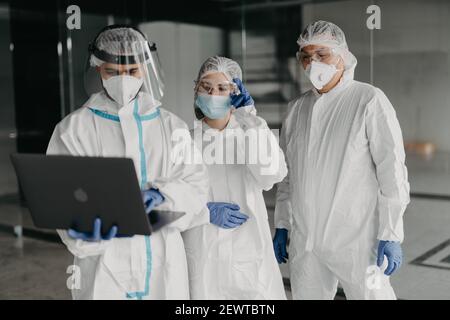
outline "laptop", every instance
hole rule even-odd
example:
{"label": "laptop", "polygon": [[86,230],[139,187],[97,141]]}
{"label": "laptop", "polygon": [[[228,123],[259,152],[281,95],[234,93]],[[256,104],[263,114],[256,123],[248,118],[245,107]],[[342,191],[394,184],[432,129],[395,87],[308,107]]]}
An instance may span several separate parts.
{"label": "laptop", "polygon": [[106,234],[114,224],[118,227],[118,236],[148,235],[183,216],[185,212],[165,211],[153,210],[150,215],[146,214],[138,180],[132,159],[126,158],[86,157],[34,154],[16,154],[11,154],[11,159],[27,204],[36,227],[47,229],[67,229],[72,228],[81,232],[92,232],[94,220],[98,217],[102,219],[102,234]]}

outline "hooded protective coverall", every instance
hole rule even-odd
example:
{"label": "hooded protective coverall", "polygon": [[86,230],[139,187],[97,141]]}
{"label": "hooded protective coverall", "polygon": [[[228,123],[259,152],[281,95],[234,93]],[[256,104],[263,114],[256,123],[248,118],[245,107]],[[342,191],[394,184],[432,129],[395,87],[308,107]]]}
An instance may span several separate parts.
{"label": "hooded protective coverall", "polygon": [[[234,110],[226,127],[221,131],[211,128],[203,121],[196,121],[194,128],[194,143],[201,148],[204,161],[208,169],[210,185],[208,201],[238,204],[241,212],[249,216],[248,220],[236,228],[226,229],[213,224],[201,225],[183,233],[188,260],[191,297],[197,299],[286,299],[281,274],[274,255],[267,213],[262,191],[271,189],[275,183],[280,182],[287,174],[285,159],[276,139],[264,120],[256,115],[256,111],[253,105],[247,105]],[[235,61],[224,57],[211,57],[203,65],[199,73],[198,80],[209,73],[222,72],[230,81],[235,78],[242,79],[241,69]],[[249,139],[253,136],[258,138],[258,142]],[[249,154],[258,156],[252,159]]]}
{"label": "hooded protective coverall", "polygon": [[192,140],[172,142],[172,135],[175,130],[185,130],[189,136],[187,125],[176,116],[160,107],[164,84],[155,44],[151,42],[137,29],[121,25],[114,25],[103,28],[90,45],[85,76],[85,86],[90,96],[89,100],[79,109],[67,116],[56,126],[47,150],[47,154],[106,157],[125,157],[133,159],[141,190],[158,189],[164,199],[157,209],[186,212],[184,216],[149,236],[136,235],[129,238],[120,237],[93,242],[73,238],[64,230],[58,230],[61,239],[75,257],[74,264],[80,272],[73,275],[80,277],[80,287],[72,286],[73,299],[189,299],[187,267],[184,247],[180,232],[198,223],[208,223],[209,217],[205,215],[208,186],[206,167],[200,162],[195,164],[173,163],[172,158],[186,156],[193,148]]}
{"label": "hooded protective coverall", "polygon": [[[207,164],[210,181],[210,191],[208,201],[233,203],[240,205],[240,211],[251,217],[239,227],[231,229],[224,229],[212,224],[203,225],[189,230],[183,233],[188,260],[191,295],[192,299],[286,299],[280,271],[274,255],[269,224],[262,191],[271,189],[274,183],[280,182],[287,172],[284,156],[275,142],[276,147],[270,150],[269,158],[277,157],[279,165],[273,174],[267,174],[261,173],[261,164]],[[205,123],[196,123],[203,129],[203,150],[207,152],[208,145],[212,144],[215,139],[223,139],[225,145],[238,134],[244,134],[243,131],[236,131],[232,134],[227,133],[227,129],[236,130],[240,128],[261,128],[269,130],[265,121],[261,118],[251,114],[245,110],[252,107],[242,107],[233,113],[227,126],[223,131],[212,129]],[[245,153],[245,146],[236,144],[236,151]],[[228,154],[237,153],[226,148]],[[244,141],[239,138],[235,141]]]}
{"label": "hooded protective coverall", "polygon": [[89,242],[70,238],[65,230],[57,230],[63,241],[75,258],[74,263],[81,270],[81,287],[72,289],[73,299],[189,299],[188,277],[185,250],[180,232],[190,227],[193,219],[199,224],[209,222],[209,215],[199,216],[204,212],[208,190],[207,171],[203,164],[174,164],[170,161],[172,150],[177,149],[182,157],[186,150],[192,150],[192,145],[175,146],[171,140],[171,133],[176,129],[189,130],[183,121],[171,113],[159,107],[160,103],[145,93],[139,93],[137,98],[121,108],[104,93],[100,92],[91,96],[84,106],[63,119],[56,127],[46,153],[83,156],[118,157],[128,157],[133,159],[141,184],[146,188],[153,187],[158,189],[166,199],[157,209],[186,212],[185,216],[149,236],[134,236],[130,238],[115,238],[98,242]]}
{"label": "hooded protective coverall", "polygon": [[[287,115],[283,122],[280,143],[285,152],[289,174],[278,187],[275,220],[276,228],[290,229],[289,261],[291,286],[294,299],[333,299],[340,281],[347,299],[396,299],[388,278],[376,266],[378,240],[402,241],[404,236],[402,216],[409,201],[409,188],[401,130],[392,105],[381,90],[371,85],[353,80],[356,59],[346,50],[345,71],[339,83],[331,91],[321,94],[315,89],[308,91],[289,104]],[[321,28],[322,35],[326,33],[327,25]],[[322,44],[324,36],[316,44]],[[339,32],[333,30],[332,36]]]}

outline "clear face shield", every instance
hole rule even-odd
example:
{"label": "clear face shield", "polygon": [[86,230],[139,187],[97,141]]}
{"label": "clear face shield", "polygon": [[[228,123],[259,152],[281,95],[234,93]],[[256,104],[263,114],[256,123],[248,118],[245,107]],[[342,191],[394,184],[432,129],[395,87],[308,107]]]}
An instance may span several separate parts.
{"label": "clear face shield", "polygon": [[[84,79],[86,92],[90,95],[105,90],[108,96],[122,106],[132,101],[140,91],[148,94],[155,100],[161,101],[164,91],[164,82],[163,75],[155,44],[147,41],[143,35],[137,30],[130,28],[109,28],[102,37],[103,30],[89,47],[89,60],[88,58]],[[138,38],[140,40],[130,39],[130,37]],[[116,34],[115,30],[121,31]]]}

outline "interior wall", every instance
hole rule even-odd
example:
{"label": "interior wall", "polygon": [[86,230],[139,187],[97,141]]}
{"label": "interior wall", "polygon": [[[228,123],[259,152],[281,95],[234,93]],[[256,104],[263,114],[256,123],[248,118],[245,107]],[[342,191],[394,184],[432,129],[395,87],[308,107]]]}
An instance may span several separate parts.
{"label": "interior wall", "polygon": [[172,22],[147,22],[139,25],[139,28],[145,33],[149,40],[155,42],[157,46],[158,53],[165,76],[165,91],[161,106],[174,113],[185,121],[190,128],[193,128],[194,114],[193,104],[194,88],[194,81],[203,62],[210,56],[224,54],[224,39],[223,31],[219,28]]}
{"label": "interior wall", "polygon": [[[373,76],[374,84],[385,92],[396,110],[402,129],[405,141],[428,141],[436,144],[438,150],[450,152],[450,127],[448,123],[450,116],[450,73],[448,30],[450,30],[450,2],[443,0],[404,0],[390,1],[374,1],[381,8],[381,30],[373,30],[374,68]],[[320,19],[334,22],[344,30],[350,50],[354,53],[358,60],[355,76],[356,80],[370,82],[370,32],[366,26],[366,9],[373,1],[350,0],[341,2],[304,5],[303,16],[304,25],[312,21]]]}

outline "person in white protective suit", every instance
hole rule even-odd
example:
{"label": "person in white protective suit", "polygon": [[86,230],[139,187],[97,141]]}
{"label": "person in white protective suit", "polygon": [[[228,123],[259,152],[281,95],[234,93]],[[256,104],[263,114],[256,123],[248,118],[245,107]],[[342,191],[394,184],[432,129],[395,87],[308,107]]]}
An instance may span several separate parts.
{"label": "person in white protective suit", "polygon": [[180,157],[193,147],[192,139],[181,146],[173,144],[171,137],[173,131],[183,129],[190,133],[185,123],[173,114],[163,109],[160,102],[163,92],[163,81],[155,44],[147,41],[145,37],[139,30],[126,26],[117,25],[104,28],[90,45],[86,77],[86,87],[91,96],[83,106],[66,117],[56,126],[47,150],[47,154],[111,157],[125,157],[133,159],[142,191],[147,213],[151,214],[153,208],[185,212],[184,216],[149,236],[118,237],[120,225],[112,227],[108,235],[99,235],[100,221],[95,221],[93,234],[82,233],[75,230],[58,230],[61,239],[75,257],[74,264],[80,268],[81,287],[72,289],[73,299],[189,299],[188,274],[185,250],[180,232],[190,227],[192,223],[209,223],[207,215],[202,221],[201,214],[205,210],[208,190],[207,169],[201,162],[196,164],[172,163],[171,159],[173,150],[180,150]]}
{"label": "person in white protective suit", "polygon": [[[276,138],[262,118],[257,116],[253,100],[242,83],[242,70],[236,62],[224,57],[214,56],[205,61],[199,72],[195,88],[195,102],[194,106],[197,118],[193,131],[195,144],[202,150],[203,160],[208,169],[210,184],[208,203],[211,224],[196,227],[183,233],[188,260],[190,290],[192,299],[286,299],[282,277],[273,250],[267,213],[262,192],[271,189],[274,184],[281,181],[287,173],[284,156]],[[251,140],[250,136],[260,138],[259,143],[255,140]],[[249,153],[253,155],[258,155],[258,159],[248,157]]]}
{"label": "person in white protective suit", "polygon": [[[331,22],[318,21],[307,26],[298,39],[299,48],[298,59],[314,87],[289,104],[287,115],[282,125],[280,143],[286,155],[289,174],[278,186],[275,215],[276,234],[274,238],[274,249],[280,263],[289,259],[291,289],[294,299],[333,299],[339,282],[342,286],[347,299],[396,299],[388,277],[401,266],[402,256],[400,244],[404,238],[402,217],[409,200],[409,186],[401,130],[393,107],[383,92],[374,86],[353,80],[354,72],[357,61],[348,49],[343,31]],[[288,257],[286,247],[288,230],[290,240]]]}

